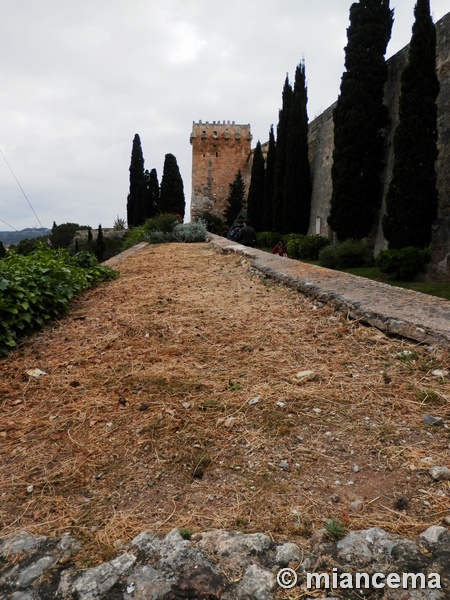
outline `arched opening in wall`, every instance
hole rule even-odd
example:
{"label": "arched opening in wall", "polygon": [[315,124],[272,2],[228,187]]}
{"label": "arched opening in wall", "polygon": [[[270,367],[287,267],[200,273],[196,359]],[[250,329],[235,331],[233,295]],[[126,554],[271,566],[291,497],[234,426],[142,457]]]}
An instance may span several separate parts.
{"label": "arched opening in wall", "polygon": [[217,159],[219,156],[219,154],[216,150],[215,155]]}

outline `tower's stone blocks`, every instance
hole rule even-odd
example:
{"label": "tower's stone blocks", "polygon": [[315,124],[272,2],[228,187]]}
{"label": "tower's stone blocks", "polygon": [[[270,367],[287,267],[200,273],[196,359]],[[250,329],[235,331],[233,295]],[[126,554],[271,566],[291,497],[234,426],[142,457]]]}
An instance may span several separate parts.
{"label": "tower's stone blocks", "polygon": [[239,170],[245,180],[249,175],[251,160],[251,128],[249,124],[237,124],[233,121],[213,122],[212,123],[199,121],[198,124],[194,122],[190,139],[192,146],[192,181],[191,220],[206,211],[222,218],[227,205],[227,199],[229,195],[229,188]]}

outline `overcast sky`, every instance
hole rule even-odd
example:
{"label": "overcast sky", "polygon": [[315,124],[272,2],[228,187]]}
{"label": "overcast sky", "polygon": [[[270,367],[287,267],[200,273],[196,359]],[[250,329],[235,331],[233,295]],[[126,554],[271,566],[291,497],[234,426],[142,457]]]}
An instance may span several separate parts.
{"label": "overcast sky", "polygon": [[[286,73],[292,82],[296,66],[304,58],[308,89],[308,113],[310,121],[336,100],[344,67],[344,50],[352,0],[126,0],[3,0],[0,24],[0,55],[2,79],[0,90],[1,129],[0,138],[0,216],[0,231],[73,222],[85,225],[111,227],[117,216],[125,219],[132,142],[135,132],[140,134],[146,169],[156,168],[161,182],[165,153],[175,154],[182,175],[188,211],[191,194],[191,147],[189,141],[193,121],[232,121],[251,124],[254,144],[266,141],[271,123],[276,127]],[[416,0],[390,0],[396,16],[387,55],[391,56],[410,42]],[[449,0],[430,0],[435,23],[450,10]]]}

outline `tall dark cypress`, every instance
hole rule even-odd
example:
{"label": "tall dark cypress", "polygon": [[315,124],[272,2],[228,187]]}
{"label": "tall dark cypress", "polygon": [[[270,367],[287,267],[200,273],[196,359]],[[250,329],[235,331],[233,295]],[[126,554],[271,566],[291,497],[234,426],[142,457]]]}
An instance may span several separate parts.
{"label": "tall dark cypress", "polygon": [[348,43],[345,49],[345,71],[342,77],[340,92],[333,115],[334,125],[334,146],[332,172],[332,197],[328,222],[340,241],[348,238],[361,239],[370,234],[374,226],[375,218],[381,205],[382,190],[381,185],[382,162],[384,147],[383,129],[387,126],[389,119],[387,108],[383,103],[384,87],[388,73],[385,57],[386,50],[391,34],[394,13],[389,9],[389,0],[361,0],[350,7],[350,25],[347,31]]}
{"label": "tall dark cypress", "polygon": [[181,219],[184,220],[185,210],[185,200],[183,183],[177,162],[175,156],[171,154],[166,154],[163,169],[163,174],[160,189],[160,212],[180,215]]}
{"label": "tall dark cypress", "polygon": [[304,61],[297,66],[295,75],[290,123],[288,134],[284,192],[283,216],[284,220],[283,231],[287,232],[307,234],[309,226],[312,188],[308,150],[308,127],[306,78]]}
{"label": "tall dark cypress", "polygon": [[282,107],[279,112],[279,121],[277,127],[277,145],[275,171],[275,186],[273,204],[273,228],[280,233],[284,233],[284,219],[283,215],[284,201],[284,184],[286,168],[288,138],[293,99],[293,90],[286,76],[282,96]]}
{"label": "tall dark cypress", "polygon": [[137,182],[135,200],[134,207],[133,222],[133,226],[139,226],[144,223],[146,218],[145,214],[146,208],[146,189],[145,174],[144,179]]}
{"label": "tall dark cypress", "polygon": [[240,170],[239,170],[235,177],[234,181],[229,186],[229,194],[227,200],[227,206],[224,213],[224,218],[227,226],[230,228],[239,216],[243,208],[245,193],[245,183]]}
{"label": "tall dark cypress", "polygon": [[146,190],[145,211],[144,212],[145,219],[148,219],[158,215],[159,213],[159,203],[160,191],[156,168],[150,171],[146,170],[144,174],[145,178]]}
{"label": "tall dark cypress", "polygon": [[131,156],[131,161],[129,169],[130,175],[130,187],[127,202],[127,219],[128,227],[131,228],[138,224],[135,221],[136,215],[139,215],[141,211],[139,206],[137,206],[141,199],[140,187],[142,187],[144,180],[144,159],[139,134],[136,133],[133,140]]}
{"label": "tall dark cypress", "polygon": [[264,198],[263,229],[265,231],[272,231],[273,227],[273,201],[275,182],[276,142],[275,141],[273,125],[271,125],[269,133],[269,139],[266,161]]}
{"label": "tall dark cypress", "polygon": [[436,181],[435,163],[438,155],[437,144],[437,108],[436,101],[439,91],[439,83],[436,71],[436,32],[431,18],[429,0],[418,0],[414,10],[415,18],[409,50],[409,59],[401,77],[401,93],[399,107],[399,119],[394,138],[394,155],[393,172],[386,200],[386,214],[383,219],[383,232],[389,243],[389,248],[398,249],[409,246],[426,247],[431,243],[432,225],[437,216],[438,196]]}
{"label": "tall dark cypress", "polygon": [[260,141],[258,141],[253,154],[253,159],[249,189],[247,201],[247,217],[257,232],[263,230],[264,210],[265,169],[265,162]]}

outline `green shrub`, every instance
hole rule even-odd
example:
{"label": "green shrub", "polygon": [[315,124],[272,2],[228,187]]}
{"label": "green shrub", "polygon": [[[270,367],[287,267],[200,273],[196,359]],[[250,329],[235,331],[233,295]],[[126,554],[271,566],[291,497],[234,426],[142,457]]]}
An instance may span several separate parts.
{"label": "green shrub", "polygon": [[280,233],[276,232],[263,231],[263,232],[257,232],[258,247],[263,248],[268,248],[272,249],[280,240],[280,239],[284,239]]}
{"label": "green shrub", "polygon": [[283,237],[285,242],[289,257],[295,259],[299,258],[299,244],[302,236],[299,234],[288,234]]}
{"label": "green shrub", "polygon": [[378,266],[381,272],[391,276],[400,281],[412,281],[418,273],[425,272],[430,259],[430,252],[428,248],[423,249],[412,247],[407,247],[399,250],[385,250],[380,253],[376,260],[376,266]]}
{"label": "green shrub", "polygon": [[320,250],[330,244],[329,239],[319,235],[308,236],[301,234],[287,234],[284,239],[285,239],[288,251],[289,258],[308,260],[318,260]]}
{"label": "green shrub", "polygon": [[191,243],[196,242],[202,242],[206,241],[208,232],[206,222],[200,219],[184,224],[180,223],[176,224],[173,230],[174,241]]}
{"label": "green shrub", "polygon": [[[0,263],[0,356],[6,356],[11,349],[16,346],[18,337],[44,325],[47,321],[64,313],[70,300],[76,295],[99,281],[116,277],[117,273],[111,269],[100,265],[85,256],[75,258],[70,256],[67,250],[52,250],[42,245],[31,254],[26,256],[10,252]],[[84,262],[88,267],[80,266]]]}
{"label": "green shrub", "polygon": [[323,267],[331,269],[338,269],[340,266],[340,261],[338,247],[337,245],[330,245],[323,248],[319,253],[319,257],[318,257],[320,265]]}
{"label": "green shrub", "polygon": [[206,223],[207,230],[212,233],[222,236],[226,236],[227,232],[227,227],[220,217],[209,212],[205,211],[198,217]]}
{"label": "green shrub", "polygon": [[330,245],[330,241],[328,238],[318,235],[311,236],[303,236],[299,239],[298,244],[298,258],[306,260],[318,260],[319,254],[322,248],[326,247]]}
{"label": "green shrub", "polygon": [[340,244],[324,246],[320,251],[318,257],[321,266],[332,269],[340,269],[360,267],[370,264],[372,260],[371,250],[365,242],[361,240],[346,240]]}
{"label": "green shrub", "polygon": [[[176,224],[180,223],[180,218],[178,215],[168,214],[162,214],[149,219],[142,225],[131,229],[129,235],[124,244],[123,248],[126,249],[131,247],[143,241],[146,241],[152,243],[158,243],[172,241],[171,236],[173,230]],[[161,235],[159,234],[169,234],[167,235]]]}
{"label": "green shrub", "polygon": [[145,241],[151,244],[167,243],[174,241],[173,234],[170,232],[164,232],[157,230],[151,230],[144,233],[142,237],[139,241]]}

